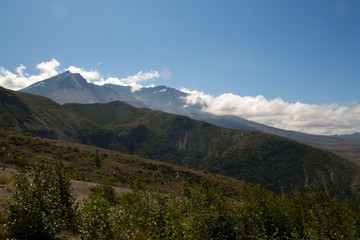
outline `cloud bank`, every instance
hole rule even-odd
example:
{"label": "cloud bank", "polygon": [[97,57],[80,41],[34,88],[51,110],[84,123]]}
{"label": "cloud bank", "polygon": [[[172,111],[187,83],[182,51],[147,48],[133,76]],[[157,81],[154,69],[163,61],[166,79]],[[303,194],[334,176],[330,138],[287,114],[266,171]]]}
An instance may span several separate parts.
{"label": "cloud bank", "polygon": [[[40,63],[36,65],[36,69],[38,69],[40,73],[37,75],[30,75],[24,72],[26,67],[21,64],[15,69],[15,73],[0,67],[0,86],[10,89],[15,90],[19,90],[29,86],[30,85],[42,80],[58,75],[62,71],[59,71],[60,63],[54,58],[49,61]],[[103,85],[108,83],[125,86],[130,86],[133,92],[139,90],[144,86],[140,83],[157,78],[161,77],[158,71],[151,70],[147,72],[140,71],[135,75],[122,78],[112,77],[105,78],[96,70],[92,70],[88,71],[83,68],[78,67],[74,66],[70,66],[65,69],[73,73],[78,73],[82,75],[88,82],[93,83],[99,85]]]}
{"label": "cloud bank", "polygon": [[188,105],[198,104],[202,106],[202,111],[218,115],[232,115],[260,123],[277,128],[315,134],[327,135],[342,134],[350,134],[356,132],[360,132],[360,104],[354,104],[349,106],[345,106],[336,104],[316,105],[305,104],[300,102],[292,103],[285,102],[280,98],[269,100],[261,95],[254,97],[249,96],[243,97],[229,93],[215,97],[204,93],[183,88],[180,90],[189,94],[185,99]]}
{"label": "cloud bank", "polygon": [[36,82],[49,78],[58,74],[58,70],[60,63],[54,58],[49,61],[40,63],[35,66],[41,72],[37,75],[29,75],[23,71],[27,68],[21,64],[16,69],[16,73],[14,73],[1,67],[0,68],[0,86],[10,89],[15,90],[19,90],[28,86]]}

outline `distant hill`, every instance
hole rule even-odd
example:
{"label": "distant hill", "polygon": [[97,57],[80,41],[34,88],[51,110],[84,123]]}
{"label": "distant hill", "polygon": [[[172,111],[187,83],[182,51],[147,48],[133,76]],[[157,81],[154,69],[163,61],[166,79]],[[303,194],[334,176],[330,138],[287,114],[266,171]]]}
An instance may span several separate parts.
{"label": "distant hill", "polygon": [[284,138],[255,131],[236,130],[220,128],[205,122],[196,121],[184,116],[175,115],[147,109],[139,109],[122,102],[113,102],[105,104],[66,104],[62,106],[44,97],[7,90],[0,87],[0,128],[6,130],[15,130],[21,132],[29,132],[44,137],[50,137],[102,147],[151,159],[220,174],[255,184],[260,184],[270,190],[280,193],[287,193],[298,187],[308,189],[316,186],[324,189],[340,198],[358,192],[358,180],[359,168],[335,154]]}
{"label": "distant hill", "polygon": [[337,135],[333,137],[337,138],[342,139],[355,141],[360,142],[360,132],[359,134],[358,132],[353,134],[347,135]]}
{"label": "distant hill", "polygon": [[131,96],[122,96],[112,89],[105,87],[95,85],[87,82],[80,74],[75,74],[68,71],[65,72],[53,77],[33,84],[28,87],[19,91],[34,94],[44,96],[49,98],[60,104],[69,103],[104,103],[113,101],[118,100],[128,103],[137,107],[145,107],[147,106],[135,98]]}

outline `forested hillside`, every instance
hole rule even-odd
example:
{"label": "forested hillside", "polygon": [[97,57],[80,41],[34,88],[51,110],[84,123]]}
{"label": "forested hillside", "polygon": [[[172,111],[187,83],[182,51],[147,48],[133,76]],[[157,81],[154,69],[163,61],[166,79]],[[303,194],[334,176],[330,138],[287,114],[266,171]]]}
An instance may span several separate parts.
{"label": "forested hillside", "polygon": [[260,184],[267,189],[280,193],[290,193],[299,187],[307,190],[318,187],[339,198],[343,198],[358,193],[358,168],[344,159],[334,154],[321,150],[287,139],[254,131],[243,131],[220,128],[204,122],[191,120],[190,118],[146,109],[139,109],[121,102],[114,102],[106,104],[68,104],[61,106],[46,98],[28,94],[1,89],[1,96],[2,119],[9,119],[0,123],[3,129],[34,133],[40,136],[58,138],[114,150],[146,158],[180,165],[232,177],[255,184]]}

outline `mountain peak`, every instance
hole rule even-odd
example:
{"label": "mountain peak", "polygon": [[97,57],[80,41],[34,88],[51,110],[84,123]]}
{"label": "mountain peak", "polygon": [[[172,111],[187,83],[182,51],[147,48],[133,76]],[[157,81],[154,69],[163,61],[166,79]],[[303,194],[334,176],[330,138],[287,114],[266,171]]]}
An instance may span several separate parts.
{"label": "mountain peak", "polygon": [[[73,73],[68,70],[64,72],[59,74],[56,76],[54,77],[59,78],[64,78],[73,76],[74,77],[78,79],[84,79],[86,82],[86,80],[81,74],[77,73]],[[50,77],[49,79],[51,79]]]}
{"label": "mountain peak", "polygon": [[39,95],[45,96],[51,99],[60,104],[69,103],[104,103],[118,100],[123,101],[138,107],[146,107],[146,105],[132,97],[126,97],[122,96],[112,89],[95,85],[91,83],[88,83],[86,79],[78,73],[71,73],[70,71],[66,71],[57,75],[31,85],[28,87],[21,90],[20,91],[29,93]]}
{"label": "mountain peak", "polygon": [[[60,73],[63,74],[73,74],[68,70],[64,71],[66,72]],[[60,75],[60,74],[59,73],[59,75]]]}
{"label": "mountain peak", "polygon": [[48,80],[54,78],[66,77],[71,76],[80,75],[82,77],[81,75],[77,73],[73,73],[68,70],[55,76],[45,80]]}

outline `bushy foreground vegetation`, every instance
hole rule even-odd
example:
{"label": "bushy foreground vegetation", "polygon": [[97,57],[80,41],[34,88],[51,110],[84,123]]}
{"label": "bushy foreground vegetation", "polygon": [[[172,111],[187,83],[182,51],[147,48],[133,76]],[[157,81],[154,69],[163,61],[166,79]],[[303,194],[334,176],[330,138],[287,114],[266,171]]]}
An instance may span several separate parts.
{"label": "bushy foreground vegetation", "polygon": [[7,225],[9,236],[19,239],[50,239],[63,229],[68,228],[75,228],[77,224],[75,222],[77,219],[77,207],[75,199],[70,190],[70,180],[61,162],[57,162],[57,165],[53,168],[48,165],[45,161],[41,161],[36,167],[31,170],[28,178],[24,172],[13,176],[15,190],[9,199],[5,202],[5,206],[8,208]]}
{"label": "bushy foreground vegetation", "polygon": [[316,191],[307,193],[298,191],[289,196],[280,196],[265,190],[259,186],[247,185],[238,195],[226,196],[221,189],[208,181],[204,181],[197,187],[191,189],[185,188],[182,193],[162,193],[154,189],[144,189],[138,186],[134,186],[131,192],[118,196],[110,185],[104,185],[96,188],[92,196],[77,205],[71,192],[69,178],[60,162],[54,168],[42,161],[32,170],[28,176],[23,173],[15,175],[13,179],[15,190],[5,204],[8,210],[8,214],[6,222],[7,237],[18,239],[54,239],[63,231],[71,231],[82,239],[242,239],[360,239],[360,209],[358,200],[349,200],[345,202],[339,202],[330,198],[323,192]]}

